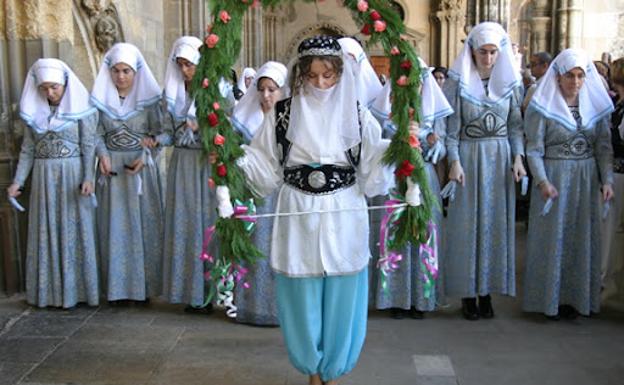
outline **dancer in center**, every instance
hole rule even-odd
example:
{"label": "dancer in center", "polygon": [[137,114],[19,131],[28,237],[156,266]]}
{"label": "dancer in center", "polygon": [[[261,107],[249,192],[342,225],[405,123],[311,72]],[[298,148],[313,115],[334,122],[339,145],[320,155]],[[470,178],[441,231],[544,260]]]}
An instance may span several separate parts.
{"label": "dancer in center", "polygon": [[349,62],[343,62],[341,48],[336,39],[325,35],[303,40],[298,49],[298,60],[291,74],[293,97],[277,103],[275,113],[267,115],[262,126],[249,146],[244,146],[246,154],[236,162],[245,172],[251,187],[262,197],[279,187],[277,213],[313,212],[309,214],[277,217],[274,221],[271,251],[271,265],[275,272],[279,318],[291,363],[301,372],[308,375],[311,385],[337,384],[338,378],[350,372],[355,366],[365,339],[368,297],[368,214],[365,196],[385,194],[393,182],[393,169],[381,165],[381,158],[390,142],[382,139],[379,125],[366,108],[358,105],[355,82]]}

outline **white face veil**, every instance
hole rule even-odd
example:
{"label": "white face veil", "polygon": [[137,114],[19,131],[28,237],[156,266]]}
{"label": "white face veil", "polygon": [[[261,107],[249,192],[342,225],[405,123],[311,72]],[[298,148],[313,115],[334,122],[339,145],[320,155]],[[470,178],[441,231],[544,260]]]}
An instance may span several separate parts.
{"label": "white face veil", "polygon": [[[248,92],[247,91],[247,87],[245,83],[245,79],[250,77],[255,79],[256,75],[256,71],[252,68],[248,67],[246,67],[239,78],[237,83],[238,89],[244,93]],[[253,85],[253,80],[252,83]]]}
{"label": "white face veil", "polygon": [[200,60],[199,48],[203,45],[202,41],[195,37],[191,36],[183,36],[174,42],[169,58],[165,74],[164,87],[164,97],[166,101],[168,111],[171,113],[175,120],[181,121],[187,118],[195,118],[195,108],[189,108],[187,112],[187,94],[183,75],[177,63],[176,58],[184,58],[196,66]]}
{"label": "white face veil", "polygon": [[[126,120],[136,115],[146,106],[152,105],[161,99],[161,89],[144,59],[138,48],[131,44],[125,43],[117,43],[106,53],[95,81],[91,95],[91,99],[98,109],[113,119]],[[111,68],[119,63],[123,63],[131,67],[135,72],[134,81],[130,92],[122,103],[111,75]]]}
{"label": "white face veil", "polygon": [[[71,124],[95,112],[95,108],[89,103],[89,94],[87,90],[70,68],[61,60],[50,58],[44,58],[36,61],[31,67],[28,72],[23,89],[20,102],[20,116],[34,131],[40,134],[50,131],[59,132],[66,128]],[[38,90],[39,85],[47,82],[60,84],[65,87],[64,94],[53,116],[47,97]]]}
{"label": "white face veil", "polygon": [[577,131],[577,124],[561,92],[557,77],[566,73],[575,68],[581,68],[585,73],[585,81],[579,92],[579,109],[583,128],[590,128],[598,121],[611,113],[614,109],[613,104],[606,91],[596,68],[586,52],[578,49],[565,49],[553,61],[545,74],[541,79],[529,105],[546,118],[557,121],[571,131]]}
{"label": "white face veil", "polygon": [[282,91],[282,98],[287,96],[284,91],[287,78],[287,68],[281,63],[273,61],[269,61],[260,67],[257,73],[253,83],[234,108],[232,116],[232,123],[248,142],[254,137],[264,118],[264,114],[261,107],[261,96],[257,89],[259,80],[263,78],[268,78],[273,80]]}
{"label": "white face veil", "polygon": [[352,61],[353,74],[356,84],[358,99],[363,106],[370,106],[374,101],[383,88],[378,76],[374,70],[365,53],[361,45],[355,39],[346,37],[348,38],[337,39],[343,50],[343,62]]}
{"label": "white face veil", "polygon": [[[292,100],[289,126],[286,136],[289,141],[303,149],[321,163],[327,163],[338,153],[343,152],[356,145],[360,142],[359,112],[357,105],[357,91],[351,61],[343,61],[343,71],[337,83],[329,89],[321,90],[306,84],[299,90],[292,90],[296,93]],[[342,58],[342,50],[336,39],[326,36],[319,36],[302,41],[298,49],[299,60],[305,57],[321,58],[325,56],[331,56]]]}
{"label": "white face veil", "polygon": [[[521,77],[515,66],[515,58],[512,50],[510,38],[501,25],[491,22],[483,22],[474,27],[469,34],[462,51],[449,70],[448,75],[459,82],[460,95],[477,105],[488,104],[494,104],[506,99],[512,94],[513,90],[521,84]],[[485,45],[495,45],[498,50],[498,56],[491,73],[488,84],[489,94],[487,96],[473,57],[472,49],[478,49]]]}

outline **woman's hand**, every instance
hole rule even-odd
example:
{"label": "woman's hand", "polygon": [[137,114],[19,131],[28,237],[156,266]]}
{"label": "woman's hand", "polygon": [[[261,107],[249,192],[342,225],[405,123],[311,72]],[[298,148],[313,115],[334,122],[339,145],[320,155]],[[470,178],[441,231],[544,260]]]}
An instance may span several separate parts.
{"label": "woman's hand", "polygon": [[20,185],[16,183],[12,183],[7,189],[8,196],[11,197],[15,198],[21,195],[20,187],[22,187]]}
{"label": "woman's hand", "polygon": [[527,173],[522,160],[522,156],[520,155],[516,155],[513,166],[513,174],[515,182],[520,182],[521,178],[527,175]]}
{"label": "woman's hand", "polygon": [[435,145],[439,138],[437,134],[433,133],[431,133],[427,135],[426,140],[429,146],[431,147]]}
{"label": "woman's hand", "polygon": [[91,195],[94,191],[94,186],[92,182],[83,182],[81,185],[81,193],[83,196],[87,196]]}
{"label": "woman's hand", "polygon": [[111,160],[109,156],[100,156],[99,159],[99,167],[101,174],[106,176],[110,176],[111,170],[112,172]]}
{"label": "woman's hand", "polygon": [[134,160],[131,164],[126,166],[126,172],[131,175],[134,175],[141,171],[144,166],[144,164],[141,158],[137,158],[139,159]]}
{"label": "woman's hand", "polygon": [[186,122],[186,126],[190,128],[193,132],[197,132],[198,128],[199,128],[197,122],[193,120],[187,119]]}
{"label": "woman's hand", "polygon": [[459,161],[453,161],[451,165],[451,168],[449,174],[449,178],[450,180],[454,180],[458,182],[463,186],[465,181],[464,179],[465,177],[463,169]]}
{"label": "woman's hand", "polygon": [[538,186],[544,199],[550,199],[548,198],[554,199],[558,197],[558,191],[549,181],[545,180],[538,184]]}
{"label": "woman's hand", "polygon": [[602,191],[602,193],[603,201],[606,202],[612,199],[614,195],[614,191],[612,185],[610,184],[603,184],[601,189]]}
{"label": "woman's hand", "polygon": [[147,136],[142,139],[142,146],[146,148],[154,148],[158,146],[158,142],[155,138],[150,136]]}

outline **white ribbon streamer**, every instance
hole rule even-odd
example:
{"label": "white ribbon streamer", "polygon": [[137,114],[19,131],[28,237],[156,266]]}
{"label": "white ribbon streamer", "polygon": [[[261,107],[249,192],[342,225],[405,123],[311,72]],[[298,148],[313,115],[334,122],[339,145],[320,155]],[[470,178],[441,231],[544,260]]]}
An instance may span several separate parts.
{"label": "white ribbon streamer", "polygon": [[440,196],[443,198],[449,198],[450,201],[453,202],[455,198],[455,195],[457,187],[457,181],[453,180],[450,180],[446,185],[440,192]]}
{"label": "white ribbon streamer", "polygon": [[526,175],[522,177],[520,183],[521,181],[521,195],[523,196],[527,195],[528,191],[529,181],[528,175],[527,177]]}
{"label": "white ribbon streamer", "polygon": [[546,216],[550,211],[554,202],[554,200],[553,199],[549,197],[546,201],[544,205],[543,209],[540,215],[542,216]]}
{"label": "white ribbon streamer", "polygon": [[8,199],[9,203],[16,209],[21,212],[25,212],[27,210],[15,199],[17,198],[9,196]]}

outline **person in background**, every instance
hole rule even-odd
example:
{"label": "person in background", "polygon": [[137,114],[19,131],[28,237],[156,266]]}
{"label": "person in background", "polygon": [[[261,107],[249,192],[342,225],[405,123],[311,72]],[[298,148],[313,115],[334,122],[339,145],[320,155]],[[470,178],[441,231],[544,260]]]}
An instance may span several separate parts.
{"label": "person in background", "polygon": [[550,319],[557,320],[561,317],[573,319],[580,313],[587,316],[600,310],[601,271],[600,232],[601,210],[600,200],[607,202],[613,197],[612,151],[608,118],[613,110],[613,106],[594,65],[584,51],[567,48],[557,56],[538,87],[528,108],[525,123],[527,159],[536,182],[532,188],[525,262],[524,294],[523,309],[528,312],[541,312]]}
{"label": "person in background", "polygon": [[443,90],[454,112],[447,119],[447,154],[450,165],[449,179],[457,186],[454,200],[449,203],[447,221],[445,225],[445,271],[446,295],[462,297],[462,312],[465,319],[493,318],[494,312],[490,294],[515,295],[515,185],[526,173],[522,161],[524,153],[522,122],[520,107],[522,91],[520,73],[516,71],[509,36],[499,24],[485,21],[472,29],[462,51],[451,68]]}
{"label": "person in background", "polygon": [[96,109],[90,104],[88,91],[69,67],[58,59],[47,58],[37,60],[28,71],[20,102],[20,115],[26,124],[19,160],[14,180],[7,190],[8,196],[13,199],[20,195],[32,169],[32,176],[28,222],[28,235],[26,251],[26,299],[29,304],[40,307],[52,306],[68,309],[84,302],[91,306],[97,306],[99,302],[98,270],[94,226],[94,210],[93,203],[94,179],[96,128],[98,117]]}
{"label": "person in background", "polygon": [[624,252],[624,194],[624,57],[611,62],[611,83],[617,95],[615,109],[611,116],[611,142],[613,150],[613,166],[614,176],[613,183],[614,195],[610,205],[602,210],[608,210],[606,218],[601,222],[602,240],[602,278],[604,290],[602,294],[603,302],[624,311]]}
{"label": "person in background", "polygon": [[530,87],[526,90],[524,99],[522,105],[522,112],[524,113],[538,84],[540,80],[544,75],[548,69],[552,60],[552,56],[547,52],[538,52],[531,55],[529,59],[529,65],[530,73],[535,79],[535,83]]}
{"label": "person in background", "polygon": [[[261,66],[252,85],[234,109],[232,120],[234,127],[243,135],[245,143],[249,143],[259,130],[266,115],[275,114],[274,107],[277,102],[287,96],[287,69],[283,64],[271,61]],[[268,258],[259,260],[253,265],[245,266],[249,271],[243,280],[250,285],[247,289],[241,284],[236,285],[235,292],[235,298],[237,309],[236,322],[262,326],[275,326],[279,324],[275,294],[275,279]],[[271,241],[273,225],[273,218],[261,218],[256,221],[252,239],[256,247],[266,256],[271,255]],[[275,192],[263,198],[263,204],[257,207],[257,214],[274,213],[277,201],[277,193]]]}
{"label": "person in background", "polygon": [[443,87],[445,82],[448,77],[448,70],[446,67],[438,66],[439,67],[435,67],[432,73],[439,87],[441,88]]}
{"label": "person in background", "polygon": [[186,312],[210,312],[211,304],[203,306],[207,292],[204,274],[207,270],[206,263],[199,258],[202,253],[204,230],[215,223],[216,217],[214,194],[209,186],[210,166],[203,152],[203,146],[196,115],[194,100],[190,92],[190,86],[200,59],[199,49],[203,43],[197,37],[185,36],[175,41],[170,54],[166,69],[163,96],[166,112],[164,132],[155,139],[159,146],[174,146],[168,168],[164,229],[163,270],[163,296],[168,302],[186,304]]}
{"label": "person in background", "polygon": [[154,158],[158,152],[154,138],[162,133],[161,89],[137,47],[128,43],[117,43],[105,54],[91,94],[91,99],[100,112],[96,153],[99,159],[99,175],[96,190],[99,200],[97,211],[97,223],[102,273],[108,300],[112,304],[132,302],[147,303],[150,297],[162,295],[163,212],[160,173]]}
{"label": "person in background", "polygon": [[256,75],[256,71],[253,68],[249,67],[245,67],[237,83],[237,88],[244,94],[246,93],[248,89],[251,85]]}

